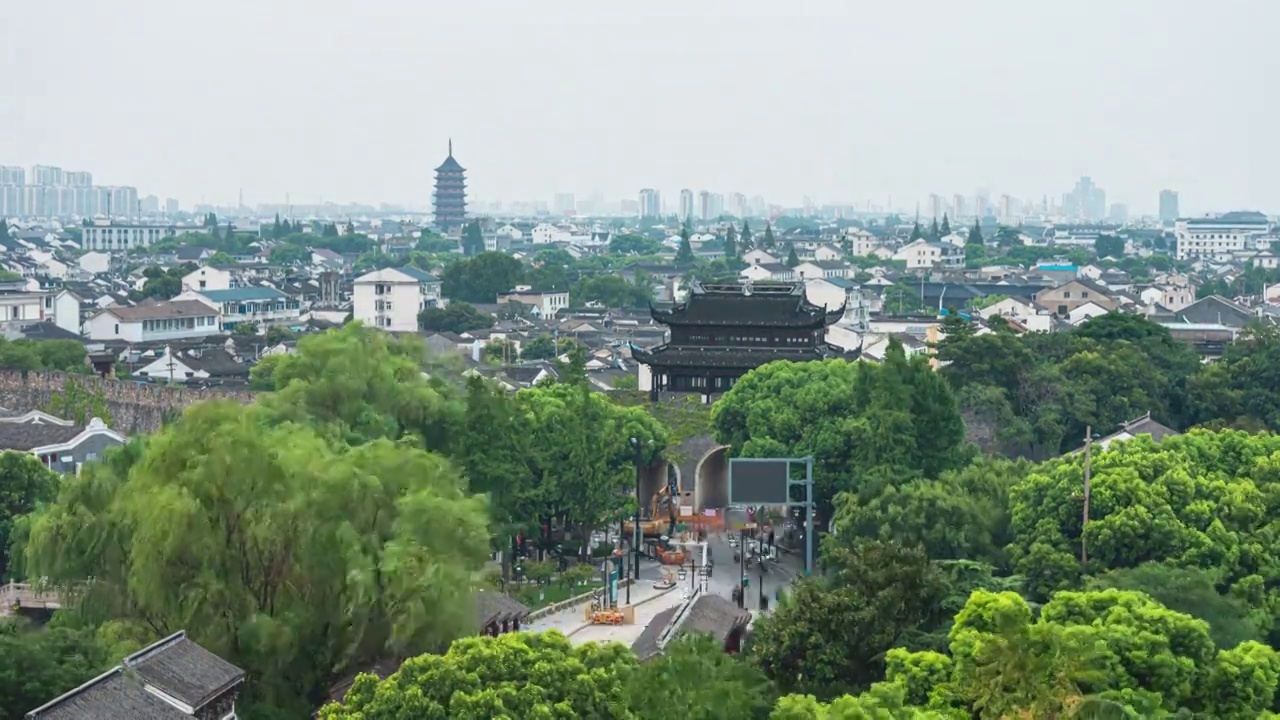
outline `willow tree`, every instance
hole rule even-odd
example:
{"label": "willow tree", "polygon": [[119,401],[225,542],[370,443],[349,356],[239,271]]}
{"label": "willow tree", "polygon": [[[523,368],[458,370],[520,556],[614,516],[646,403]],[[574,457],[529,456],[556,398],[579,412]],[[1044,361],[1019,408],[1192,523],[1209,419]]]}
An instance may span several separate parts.
{"label": "willow tree", "polygon": [[635,483],[635,458],[630,439],[635,438],[640,444],[642,462],[647,463],[657,459],[667,444],[668,433],[665,427],[642,408],[621,406],[602,394],[590,391],[584,381],[559,383],[522,390],[516,395],[517,406],[524,415],[529,431],[529,465],[541,504],[543,518],[562,518],[576,529],[584,554],[591,532],[633,506],[625,491]]}
{"label": "willow tree", "polygon": [[250,671],[257,693],[283,707],[304,708],[337,676],[381,656],[404,656],[441,646],[477,625],[470,603],[472,579],[487,557],[488,537],[485,501],[469,496],[459,475],[447,458],[384,438],[353,448],[335,448],[312,429],[300,424],[267,424],[263,410],[222,402],[195,406],[128,458],[89,467],[82,477],[68,479],[57,500],[32,519],[27,554],[30,572],[69,585],[93,578],[80,610],[98,621],[121,618],[160,636],[183,628],[206,647]]}
{"label": "willow tree", "polygon": [[355,444],[378,438],[395,440],[410,434],[419,436],[429,449],[445,450],[463,409],[460,403],[452,401],[459,393],[443,379],[452,373],[440,372],[425,345],[416,338],[399,339],[355,322],[340,328],[300,339],[297,352],[275,362],[269,374],[273,393],[260,401],[274,419],[309,424],[334,441]]}

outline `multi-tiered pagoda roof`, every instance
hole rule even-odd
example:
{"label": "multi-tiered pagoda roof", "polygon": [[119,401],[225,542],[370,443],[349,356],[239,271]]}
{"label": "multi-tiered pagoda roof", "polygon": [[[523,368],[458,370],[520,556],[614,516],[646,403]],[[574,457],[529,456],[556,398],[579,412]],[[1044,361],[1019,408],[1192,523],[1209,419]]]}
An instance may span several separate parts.
{"label": "multi-tiered pagoda roof", "polygon": [[436,170],[434,204],[435,225],[445,231],[461,226],[466,221],[466,191],[465,170],[452,154],[452,144],[450,139],[448,156]]}
{"label": "multi-tiered pagoda roof", "polygon": [[742,375],[758,366],[778,360],[805,361],[848,356],[842,350],[825,342],[826,327],[843,316],[844,307],[832,312],[807,300],[803,283],[696,283],[692,285],[688,300],[669,309],[651,308],[652,319],[669,327],[671,337],[667,343],[650,349],[632,348],[633,359],[650,367],[655,390],[697,391],[706,394],[725,391]]}

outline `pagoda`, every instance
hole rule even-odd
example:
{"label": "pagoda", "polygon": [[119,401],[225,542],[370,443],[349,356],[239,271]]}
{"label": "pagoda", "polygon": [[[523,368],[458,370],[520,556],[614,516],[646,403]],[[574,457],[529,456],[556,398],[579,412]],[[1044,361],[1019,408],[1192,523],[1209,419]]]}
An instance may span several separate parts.
{"label": "pagoda", "polygon": [[448,156],[435,171],[434,217],[436,227],[445,232],[459,228],[466,222],[466,195],[465,170],[452,155],[452,143],[450,139]]}
{"label": "pagoda", "polygon": [[669,327],[670,341],[648,350],[632,346],[632,358],[650,369],[650,396],[656,401],[662,392],[698,392],[709,400],[711,395],[727,392],[740,377],[756,367],[778,360],[803,361],[855,356],[825,342],[826,327],[841,319],[845,307],[831,312],[806,300],[804,283],[760,282],[747,281],[739,283],[692,284],[687,301],[668,310],[650,308],[652,319]]}

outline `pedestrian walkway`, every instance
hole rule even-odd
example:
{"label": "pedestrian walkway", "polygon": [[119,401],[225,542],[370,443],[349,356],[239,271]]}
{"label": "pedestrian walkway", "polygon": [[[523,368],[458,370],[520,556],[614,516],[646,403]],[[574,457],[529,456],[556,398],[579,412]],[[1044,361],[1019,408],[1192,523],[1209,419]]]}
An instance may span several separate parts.
{"label": "pedestrian walkway", "polygon": [[[538,632],[550,630],[557,630],[566,635],[571,635],[589,624],[584,618],[586,602],[543,617],[523,626],[522,630]],[[665,595],[670,591],[654,589],[651,583],[641,582],[631,590],[632,605],[637,605],[637,616],[642,609],[656,599]],[[625,588],[619,592],[625,597]],[[675,597],[679,599],[679,594],[675,592]]]}

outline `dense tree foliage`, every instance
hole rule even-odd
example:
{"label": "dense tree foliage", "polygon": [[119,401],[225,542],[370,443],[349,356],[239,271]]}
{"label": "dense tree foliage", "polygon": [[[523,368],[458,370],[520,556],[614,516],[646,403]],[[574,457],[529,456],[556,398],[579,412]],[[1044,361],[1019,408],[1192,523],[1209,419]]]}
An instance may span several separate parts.
{"label": "dense tree foliage", "polygon": [[481,312],[468,302],[452,302],[445,308],[432,307],[423,309],[418,316],[419,325],[425,331],[446,331],[460,334],[468,331],[489,328],[495,324],[496,318],[490,314]]}
{"label": "dense tree foliage", "polygon": [[453,263],[446,268],[442,278],[442,293],[451,300],[473,303],[494,303],[498,294],[510,291],[523,280],[525,268],[519,260],[500,252],[481,252],[473,257]]}
{"label": "dense tree foliage", "polygon": [[146,278],[139,299],[148,298],[168,300],[182,293],[182,278],[198,268],[194,263],[187,263],[165,269],[155,265],[145,268],[142,275]]}
{"label": "dense tree foliage", "polygon": [[1068,332],[1015,335],[1010,332],[950,334],[939,344],[937,357],[944,365],[941,372],[954,390],[965,413],[970,433],[986,447],[1039,458],[1048,457],[1082,446],[1086,427],[1105,433],[1147,413],[1168,424],[1179,427],[1188,411],[1185,390],[1189,377],[1200,370],[1199,358],[1184,344],[1173,340],[1167,330],[1137,315],[1115,313],[1097,317]]}
{"label": "dense tree foliage", "polygon": [[[1280,437],[1236,431],[1211,432],[1198,430],[1155,443],[1148,438],[1138,438],[1092,454],[1090,519],[1084,534],[1088,552],[1088,572],[1093,575],[1154,561],[1214,572],[1213,585],[1248,604],[1251,618],[1274,645],[1280,641],[1280,543]],[[1010,547],[1015,568],[1028,578],[1027,590],[1040,599],[1059,589],[1077,587],[1081,581],[1079,564],[1082,520],[1079,499],[1083,485],[1083,455],[1075,454],[1041,465],[1009,491],[1013,542]]]}
{"label": "dense tree foliage", "polygon": [[39,505],[53,500],[58,490],[59,476],[48,469],[31,453],[7,450],[0,453],[0,584],[9,576],[10,547],[13,540],[15,523],[25,523],[25,517]]}
{"label": "dense tree foliage", "polygon": [[933,479],[946,470],[962,467],[971,456],[964,446],[964,426],[947,385],[923,357],[907,359],[900,345],[893,344],[883,364],[850,362],[839,360],[800,363],[786,362],[771,363],[746,374],[713,407],[712,420],[717,440],[730,445],[732,454],[750,457],[815,457],[815,492],[824,517],[829,517],[833,499],[839,491],[856,491],[879,478],[915,475]]}
{"label": "dense tree foliage", "polygon": [[202,644],[263,678],[259,689],[276,702],[315,696],[335,671],[382,657],[433,648],[475,624],[467,609],[471,577],[485,559],[488,533],[484,503],[465,496],[459,475],[445,458],[385,439],[338,451],[312,430],[300,425],[271,423],[266,413],[223,402],[195,407],[152,439],[124,477],[99,465],[64,486],[56,502],[33,520],[28,555],[32,572],[66,584],[94,576],[90,600],[110,618],[130,619],[162,635],[185,628]]}
{"label": "dense tree foliage", "polygon": [[108,654],[108,650],[92,630],[63,627],[35,628],[9,618],[0,619],[0,720],[21,720],[26,712],[93,678],[119,659]]}
{"label": "dense tree foliage", "polygon": [[321,712],[321,720],[488,720],[499,718],[579,717],[604,719],[633,717],[624,703],[627,680],[637,661],[621,643],[573,645],[560,633],[523,634],[471,638],[455,642],[445,654],[416,657],[404,663],[397,673],[382,681],[371,675],[360,676],[341,704],[330,705]]}
{"label": "dense tree foliage", "polygon": [[88,374],[91,370],[87,362],[87,352],[83,343],[75,340],[46,340],[38,341],[26,339],[10,340],[0,337],[0,368],[28,371],[43,370],[55,370],[72,373]]}

